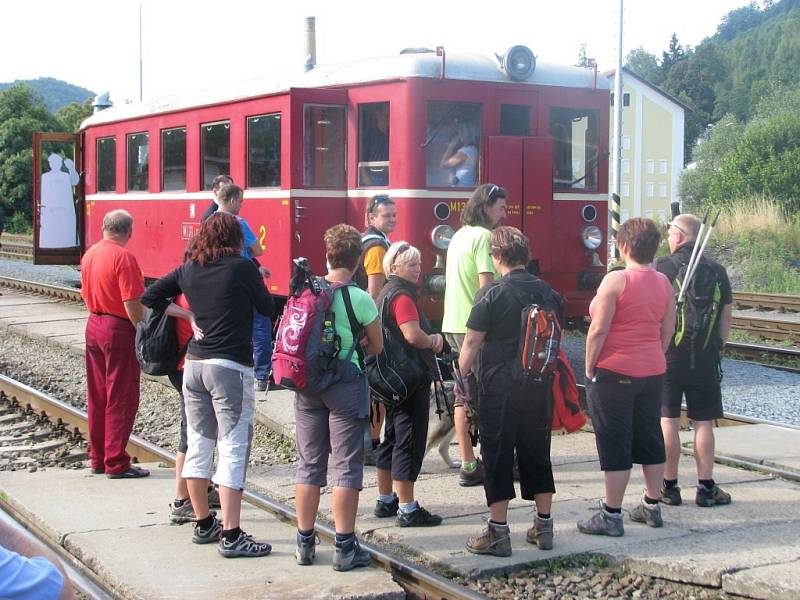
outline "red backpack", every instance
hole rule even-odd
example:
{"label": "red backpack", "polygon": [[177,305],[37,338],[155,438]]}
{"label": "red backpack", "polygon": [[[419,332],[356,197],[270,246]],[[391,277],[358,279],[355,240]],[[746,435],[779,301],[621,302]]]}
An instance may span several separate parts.
{"label": "red backpack", "polygon": [[[335,314],[331,308],[335,292],[341,289],[349,316],[353,314],[348,287],[356,284],[330,283],[312,273],[304,258],[294,260],[295,266],[290,286],[291,291],[279,324],[272,361],[273,375],[275,382],[291,390],[312,394],[319,393],[341,379],[346,372],[354,367],[350,360],[357,344],[358,331],[352,331],[354,343],[345,359],[338,358],[342,340],[336,331]],[[351,330],[355,321],[351,317]]]}

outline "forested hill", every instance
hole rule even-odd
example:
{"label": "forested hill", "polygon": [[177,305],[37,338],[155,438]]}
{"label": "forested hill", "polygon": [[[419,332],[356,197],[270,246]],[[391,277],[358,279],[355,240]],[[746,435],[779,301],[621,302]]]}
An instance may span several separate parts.
{"label": "forested hill", "polygon": [[7,83],[0,83],[0,91],[6,89],[15,84],[20,83],[28,85],[41,95],[44,100],[49,111],[54,113],[64,106],[74,103],[81,103],[94,96],[95,93],[85,88],[71,84],[61,80],[47,77],[43,77],[31,80],[19,80]]}
{"label": "forested hill", "polygon": [[716,33],[694,48],[682,46],[675,35],[670,39],[668,48],[659,58],[640,48],[629,53],[626,62],[628,68],[685,102],[695,110],[686,117],[686,156],[689,160],[691,147],[708,124],[714,123],[726,114],[731,113],[744,122],[752,116],[760,99],[778,87],[790,88],[800,84],[800,0],[765,0],[760,6],[755,3],[729,12],[718,25]]}

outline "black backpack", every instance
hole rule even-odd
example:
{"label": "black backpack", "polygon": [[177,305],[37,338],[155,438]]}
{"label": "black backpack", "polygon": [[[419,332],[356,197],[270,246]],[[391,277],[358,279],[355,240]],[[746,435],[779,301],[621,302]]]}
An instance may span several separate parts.
{"label": "black backpack", "polygon": [[388,250],[389,246],[384,235],[377,233],[369,228],[362,234],[362,256],[356,269],[353,274],[352,280],[362,289],[366,291],[368,287],[368,276],[363,262],[364,256],[368,250],[376,246],[382,246]]}
{"label": "black backpack", "polygon": [[[692,358],[698,354],[717,350],[718,327],[721,293],[721,282],[716,270],[709,262],[701,258],[681,301],[677,306],[676,330],[672,343],[676,349],[689,351]],[[675,293],[677,298],[686,275],[687,265],[682,263],[673,282]]]}
{"label": "black backpack", "polygon": [[141,369],[145,374],[157,376],[162,375],[167,375],[176,371],[180,358],[181,353],[178,347],[178,339],[175,318],[167,315],[163,310],[149,310],[143,320],[138,323],[136,329],[135,346],[136,356]]}

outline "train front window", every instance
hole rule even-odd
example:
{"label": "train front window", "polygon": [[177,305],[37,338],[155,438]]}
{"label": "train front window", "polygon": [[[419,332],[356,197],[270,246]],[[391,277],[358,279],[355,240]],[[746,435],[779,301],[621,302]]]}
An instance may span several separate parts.
{"label": "train front window", "polygon": [[389,186],[389,102],[359,104],[359,128],[358,183],[359,187],[378,186]]}
{"label": "train front window", "polygon": [[148,167],[149,159],[148,152],[149,144],[149,134],[145,133],[127,135],[127,191],[148,191]]}
{"label": "train front window", "polygon": [[481,105],[476,103],[431,101],[427,104],[427,134],[423,145],[426,149],[426,182],[429,187],[443,187],[447,186],[466,187],[473,187],[477,184],[479,164],[479,137],[481,129]]}
{"label": "train front window", "polygon": [[96,185],[97,192],[112,192],[116,191],[116,150],[115,138],[109,137],[107,138],[98,138],[96,144],[97,162]]}
{"label": "train front window", "polygon": [[248,158],[247,187],[280,187],[281,157],[280,153],[281,115],[278,113],[248,117],[247,122],[247,148]]}
{"label": "train front window", "polygon": [[161,130],[161,152],[162,186],[163,191],[184,191],[186,187],[186,127]]}
{"label": "train front window", "polygon": [[304,110],[304,186],[336,188],[345,187],[346,123],[346,111],[344,106],[305,105]]}
{"label": "train front window", "polygon": [[598,183],[598,165],[599,161],[598,138],[598,118],[597,111],[584,109],[552,108],[550,112],[550,133],[553,139],[553,180],[555,189],[567,189],[596,190]]}
{"label": "train front window", "polygon": [[501,104],[500,127],[500,135],[509,136],[528,136],[530,124],[530,109],[527,105],[505,104]]}
{"label": "train front window", "polygon": [[223,122],[211,123],[201,125],[202,163],[202,181],[204,190],[210,190],[215,177],[222,174],[229,175],[230,171],[230,124],[227,120]]}

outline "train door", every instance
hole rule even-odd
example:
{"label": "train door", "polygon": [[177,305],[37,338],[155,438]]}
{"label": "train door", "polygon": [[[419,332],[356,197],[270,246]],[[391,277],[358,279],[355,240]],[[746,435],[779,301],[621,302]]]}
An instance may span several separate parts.
{"label": "train door", "polygon": [[79,134],[44,132],[36,132],[33,136],[33,202],[34,264],[79,264],[84,240],[84,221],[83,162]]}
{"label": "train door", "polygon": [[500,185],[508,191],[508,215],[503,224],[520,228],[529,238],[533,268],[538,272],[550,271],[553,230],[551,225],[552,211],[552,143],[549,138],[522,136],[490,136],[488,142],[488,162],[485,180]]}
{"label": "train door", "polygon": [[303,89],[293,88],[291,92],[292,163],[291,170],[292,257],[303,256],[309,258],[312,268],[318,273],[325,273],[325,256],[322,238],[326,229],[338,223],[347,222],[347,141],[348,119],[346,90]]}

